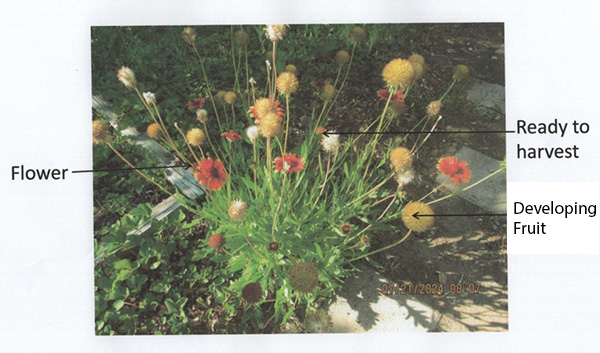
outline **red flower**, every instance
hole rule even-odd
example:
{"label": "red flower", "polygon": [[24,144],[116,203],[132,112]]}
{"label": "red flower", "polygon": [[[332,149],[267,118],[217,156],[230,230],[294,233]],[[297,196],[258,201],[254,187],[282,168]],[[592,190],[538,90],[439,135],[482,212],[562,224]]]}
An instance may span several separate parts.
{"label": "red flower", "polygon": [[328,81],[318,82],[314,81],[310,83],[315,88],[319,90],[320,90],[324,87],[330,83]]}
{"label": "red flower", "polygon": [[209,238],[209,246],[213,249],[217,251],[220,251],[222,246],[226,243],[226,240],[223,234],[215,233]]}
{"label": "red flower", "polygon": [[230,130],[230,132],[224,132],[220,135],[223,136],[224,136],[230,141],[242,140],[242,136],[234,132],[232,131],[234,130]]}
{"label": "red flower", "polygon": [[205,102],[205,99],[203,98],[197,98],[190,101],[187,103],[189,109],[198,109],[202,108]]}
{"label": "red flower", "polygon": [[276,157],[274,161],[275,165],[275,171],[278,172],[280,171],[287,172],[301,171],[304,168],[305,164],[302,158],[300,158],[292,154],[285,154],[283,158],[281,157]]}
{"label": "red flower", "polygon": [[351,226],[347,224],[345,224],[341,226],[341,231],[345,234],[349,234],[351,231]]}
{"label": "red flower", "polygon": [[208,189],[217,190],[223,186],[228,176],[225,172],[223,163],[219,160],[213,162],[212,158],[206,158],[201,161],[200,165],[196,164],[193,165],[193,169],[196,173],[195,176],[198,181],[204,186],[210,188]]}
{"label": "red flower", "polygon": [[471,173],[470,169],[466,167],[469,164],[465,161],[459,162],[456,157],[445,157],[440,159],[437,168],[444,174],[452,178],[457,186],[462,183],[470,182],[469,181],[471,177]]}
{"label": "red flower", "polygon": [[[377,91],[377,93],[380,97],[380,98],[384,100],[388,100],[390,95],[390,93],[388,89],[385,89]],[[392,102],[397,101],[402,101],[404,97],[403,93],[402,95],[399,91],[395,93],[395,94],[391,99]]]}

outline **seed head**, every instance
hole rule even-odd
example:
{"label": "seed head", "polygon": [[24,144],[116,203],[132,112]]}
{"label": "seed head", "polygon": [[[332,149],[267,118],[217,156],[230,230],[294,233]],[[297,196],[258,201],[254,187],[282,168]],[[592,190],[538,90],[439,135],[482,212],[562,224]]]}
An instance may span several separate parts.
{"label": "seed head", "polygon": [[156,98],[154,93],[150,92],[145,92],[144,94],[143,92],[143,97],[146,103],[150,105],[151,104],[155,104],[156,102]]}
{"label": "seed head", "polygon": [[196,116],[198,121],[203,124],[207,122],[207,120],[208,114],[206,110],[202,109],[198,109],[196,112]]}
{"label": "seed head", "polygon": [[154,139],[158,139],[161,135],[162,134],[162,130],[159,124],[157,123],[151,123],[147,128],[147,135],[152,138]]}
{"label": "seed head", "polygon": [[250,42],[250,37],[248,33],[243,30],[239,30],[234,33],[233,40],[239,45],[244,47],[248,45]]}
{"label": "seed head", "polygon": [[94,144],[103,144],[111,141],[111,137],[109,125],[101,121],[97,120],[92,122],[92,135]]}
{"label": "seed head", "polygon": [[363,28],[359,26],[354,26],[350,31],[349,36],[349,40],[350,40],[357,43],[361,43],[365,41],[367,36],[367,32]]}
{"label": "seed head", "polygon": [[270,41],[275,42],[283,39],[287,32],[288,25],[274,24],[270,25],[267,25],[267,26],[263,28],[266,36]]}
{"label": "seed head", "polygon": [[390,161],[393,168],[398,172],[402,172],[408,168],[412,166],[413,157],[411,151],[404,147],[398,147],[393,149],[390,153]]}
{"label": "seed head", "polygon": [[418,54],[413,54],[408,58],[408,62],[409,61],[414,64],[414,63],[418,63],[424,66],[425,64],[425,60],[423,56]]}
{"label": "seed head", "polygon": [[347,224],[345,224],[341,226],[341,231],[345,234],[349,234],[351,231],[351,226]]}
{"label": "seed head", "polygon": [[231,202],[228,212],[229,216],[235,221],[239,222],[244,220],[249,207],[246,203],[240,200],[235,200]]}
{"label": "seed head", "polygon": [[259,134],[258,130],[258,126],[254,125],[250,127],[249,127],[246,132],[248,137],[252,143],[255,143],[256,139],[257,139]]}
{"label": "seed head", "polygon": [[194,29],[190,27],[185,27],[182,33],[183,40],[189,44],[192,45],[194,45],[196,40],[196,33]]}
{"label": "seed head", "polygon": [[263,292],[262,294],[262,289],[259,283],[252,282],[245,285],[242,291],[242,296],[248,303],[253,304],[259,302],[262,298]]}
{"label": "seed head", "polygon": [[279,75],[276,81],[276,87],[279,92],[286,95],[289,95],[296,92],[298,88],[299,84],[295,74],[290,72],[284,72]]}
{"label": "seed head", "polygon": [[323,136],[321,143],[324,151],[328,153],[336,153],[340,146],[339,137],[340,136],[336,134],[332,134],[327,136]]}
{"label": "seed head", "polygon": [[269,245],[269,250],[273,251],[277,251],[279,247],[279,244],[276,242],[271,242]]}
{"label": "seed head", "polygon": [[[433,216],[423,217],[418,216],[421,215],[433,215],[432,209],[426,204],[422,202],[412,202],[405,206],[401,214],[403,223],[407,228],[416,232],[423,232],[429,230],[433,226],[434,220]],[[417,219],[413,215],[418,212]]]}
{"label": "seed head", "polygon": [[322,87],[321,92],[322,97],[323,97],[328,100],[333,100],[335,97],[337,93],[337,92],[336,88],[332,85],[328,83]]}
{"label": "seed head", "polygon": [[409,183],[414,179],[414,171],[410,168],[408,168],[404,170],[404,171],[396,173],[395,179],[398,184],[398,189],[400,189]]}
{"label": "seed head", "polygon": [[469,77],[469,70],[467,66],[460,64],[453,67],[453,78],[454,78],[458,80],[464,79]]}
{"label": "seed head", "polygon": [[224,97],[224,101],[229,104],[232,105],[236,102],[238,98],[236,93],[232,91],[229,91],[225,93]]}
{"label": "seed head", "polygon": [[340,65],[344,65],[348,63],[349,63],[350,56],[348,52],[344,50],[341,50],[337,52],[335,56],[335,61]]}
{"label": "seed head", "polygon": [[300,262],[290,268],[289,274],[290,278],[290,283],[293,288],[299,292],[304,293],[309,293],[313,291],[316,287],[318,283],[318,272],[314,265],[310,263],[304,262]]}
{"label": "seed head", "polygon": [[384,81],[390,86],[397,89],[404,91],[413,80],[415,75],[415,71],[412,63],[404,59],[399,58],[391,61],[383,68],[382,74]]}
{"label": "seed head", "polygon": [[293,73],[294,75],[298,75],[298,71],[295,65],[289,64],[285,67],[284,71],[287,72]]}
{"label": "seed head", "polygon": [[215,96],[216,99],[219,104],[223,104],[225,101],[225,96],[227,92],[222,90],[221,89]]}
{"label": "seed head", "polygon": [[137,83],[134,72],[129,68],[123,66],[118,72],[117,77],[127,88],[131,88],[136,87]]}
{"label": "seed head", "polygon": [[204,131],[198,128],[191,128],[186,134],[186,139],[190,145],[195,146],[200,146],[205,142],[206,138]]}
{"label": "seed head", "polygon": [[219,252],[226,242],[225,236],[223,234],[215,233],[209,238],[209,246],[213,249]]}
{"label": "seed head", "polygon": [[279,115],[273,113],[269,113],[263,118],[259,121],[258,129],[261,135],[266,138],[270,138],[280,134],[283,132],[282,119]]}
{"label": "seed head", "polygon": [[326,310],[319,308],[319,309],[309,314],[306,320],[305,325],[305,331],[312,333],[326,333],[331,332],[333,326],[331,318]]}
{"label": "seed head", "polygon": [[440,111],[442,106],[442,102],[440,100],[436,100],[429,103],[426,110],[427,116],[428,118],[438,115]]}

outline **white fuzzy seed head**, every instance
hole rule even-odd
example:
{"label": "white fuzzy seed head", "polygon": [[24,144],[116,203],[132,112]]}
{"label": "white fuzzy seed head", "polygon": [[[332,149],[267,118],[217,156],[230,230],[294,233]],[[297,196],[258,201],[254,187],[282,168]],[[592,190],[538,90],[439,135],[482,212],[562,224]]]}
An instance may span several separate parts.
{"label": "white fuzzy seed head", "polygon": [[144,100],[145,100],[147,104],[155,104],[156,102],[156,97],[154,93],[150,92],[147,92],[143,93]]}
{"label": "white fuzzy seed head", "polygon": [[323,136],[321,143],[324,151],[330,153],[336,153],[340,145],[339,139],[339,135],[331,134],[333,135]]}
{"label": "white fuzzy seed head", "polygon": [[202,109],[198,109],[196,112],[197,120],[201,123],[203,124],[207,122],[207,118],[208,114],[206,110]]}
{"label": "white fuzzy seed head", "polygon": [[259,127],[255,125],[250,127],[249,127],[246,132],[248,137],[252,143],[256,143],[255,142],[259,134],[258,128]]}

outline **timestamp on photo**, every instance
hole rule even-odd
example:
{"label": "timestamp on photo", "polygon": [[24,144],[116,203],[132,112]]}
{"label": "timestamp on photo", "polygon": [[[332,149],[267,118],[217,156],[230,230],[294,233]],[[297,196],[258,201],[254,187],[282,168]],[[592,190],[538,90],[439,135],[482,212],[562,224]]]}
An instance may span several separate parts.
{"label": "timestamp on photo", "polygon": [[415,284],[409,283],[383,283],[380,288],[383,295],[435,295],[458,294],[479,294],[481,285],[478,283],[452,283],[448,284],[438,283],[419,283]]}

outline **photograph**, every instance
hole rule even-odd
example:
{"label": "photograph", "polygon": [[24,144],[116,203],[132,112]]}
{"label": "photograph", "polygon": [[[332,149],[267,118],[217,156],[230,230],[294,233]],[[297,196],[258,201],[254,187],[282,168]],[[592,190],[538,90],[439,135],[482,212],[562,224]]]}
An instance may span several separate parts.
{"label": "photograph", "polygon": [[463,23],[236,24],[175,26],[92,26],[90,30],[93,164],[93,294],[95,301],[94,335],[158,335],[431,332],[508,332],[507,215],[504,22]]}

